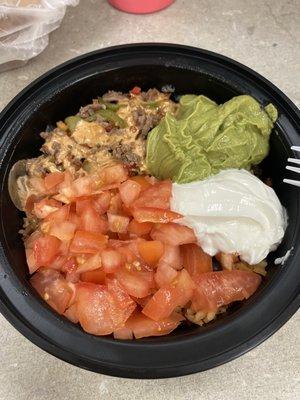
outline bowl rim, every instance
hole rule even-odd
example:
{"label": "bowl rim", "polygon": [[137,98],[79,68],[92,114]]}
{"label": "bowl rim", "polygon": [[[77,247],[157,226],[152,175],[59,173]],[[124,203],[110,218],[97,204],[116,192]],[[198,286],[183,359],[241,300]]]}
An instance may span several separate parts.
{"label": "bowl rim", "polygon": [[[145,367],[128,365],[123,359],[120,366],[113,362],[102,361],[95,357],[89,360],[77,353],[76,354],[64,343],[57,343],[28,322],[11,301],[13,295],[9,292],[7,279],[5,279],[5,267],[9,268],[8,259],[1,242],[0,247],[0,310],[10,323],[20,331],[24,336],[43,349],[61,359],[83,368],[111,375],[132,378],[159,378],[179,376],[208,369],[233,359],[251,349],[266,339],[278,329],[296,312],[300,304],[299,290],[289,300],[272,321],[242,343],[237,343],[229,349],[202,360],[195,360],[191,362],[184,362],[180,360],[172,364],[172,360],[168,360],[163,366],[149,364]],[[124,54],[148,52],[153,51],[186,56],[207,58],[211,61],[237,69],[236,74],[247,75],[252,79],[257,80],[282,101],[283,105],[288,111],[289,116],[295,123],[300,125],[300,113],[296,106],[276,87],[266,79],[254,71],[240,63],[222,55],[210,51],[189,46],[164,43],[138,43],[115,46],[93,51],[76,57],[57,66],[36,79],[13,98],[0,114],[0,126],[3,121],[0,131],[4,132],[9,120],[14,117],[14,108],[16,103],[21,102],[32,92],[44,86],[51,78],[63,73],[72,68],[94,58]],[[105,351],[139,348],[147,354],[154,349],[161,351],[170,351],[174,346],[181,347],[183,351],[182,339],[178,338],[174,340],[157,342],[151,341],[124,342],[114,341],[114,345],[108,347]],[[4,134],[0,139],[0,147],[4,146],[0,152],[0,169],[6,168],[2,163],[10,144],[7,142],[7,138]],[[223,328],[236,321],[232,318],[228,317],[223,325],[217,324],[200,337],[203,338],[217,329],[221,332]],[[54,313],[44,304],[40,304],[44,311],[43,324],[48,318],[53,320]],[[251,301],[246,306],[244,312],[244,321],[246,316],[251,319]],[[197,337],[186,336],[185,344],[197,344]],[[89,337],[91,342],[96,340],[105,345],[106,340],[101,338],[93,339],[94,337],[85,333],[85,337]],[[296,258],[300,257],[300,246],[295,252],[293,259],[296,265]],[[12,277],[9,284],[18,285],[17,279]],[[292,274],[295,275],[295,265]],[[56,316],[58,322],[61,318]],[[234,324],[238,329],[238,324]]]}

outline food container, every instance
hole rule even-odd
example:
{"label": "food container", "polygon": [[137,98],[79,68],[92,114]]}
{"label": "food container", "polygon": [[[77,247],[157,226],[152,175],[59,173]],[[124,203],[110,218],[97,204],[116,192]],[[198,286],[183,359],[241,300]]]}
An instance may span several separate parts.
{"label": "food container", "polygon": [[[0,309],[4,316],[25,336],[38,346],[61,359],[86,369],[116,376],[136,378],[157,378],[184,375],[214,367],[241,355],[266,339],[285,323],[299,307],[300,257],[300,189],[281,183],[286,174],[285,165],[288,156],[298,156],[290,151],[290,145],[299,144],[300,115],[293,103],[278,89],[264,78],[248,68],[223,56],[208,51],[185,46],[165,44],[133,44],[99,50],[76,58],[53,69],[35,81],[14,98],[0,115],[0,181],[1,189],[0,212]],[[137,86],[147,89],[153,87],[160,88],[166,84],[175,86],[175,96],[185,93],[201,93],[221,103],[239,94],[250,94],[263,105],[273,103],[278,110],[279,116],[272,134],[270,154],[262,166],[264,175],[272,178],[274,187],[289,216],[289,223],[284,240],[276,252],[270,255],[268,275],[259,289],[248,301],[231,306],[226,315],[202,327],[184,325],[168,336],[130,341],[119,341],[109,337],[98,337],[90,335],[50,309],[30,286],[22,241],[18,232],[22,225],[21,214],[13,205],[8,194],[7,180],[10,167],[19,159],[37,156],[42,142],[39,134],[46,126],[75,113],[81,105],[86,104],[93,98],[111,89],[125,91]],[[291,254],[284,265],[274,265],[273,260],[284,255],[291,249]]]}
{"label": "food container", "polygon": [[143,14],[155,12],[165,8],[172,4],[175,0],[109,0],[109,3],[116,8],[122,11],[129,12],[127,13]]}

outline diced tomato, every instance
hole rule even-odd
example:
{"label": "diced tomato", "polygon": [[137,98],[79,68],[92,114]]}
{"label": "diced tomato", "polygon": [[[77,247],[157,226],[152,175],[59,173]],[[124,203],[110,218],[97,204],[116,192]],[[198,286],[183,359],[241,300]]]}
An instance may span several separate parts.
{"label": "diced tomato", "polygon": [[181,251],[183,260],[183,264],[184,268],[188,271],[192,278],[199,274],[212,271],[212,257],[205,253],[198,245],[194,244],[186,244],[181,247]]}
{"label": "diced tomato", "polygon": [[76,205],[76,214],[80,216],[85,210],[93,207],[93,200],[92,196],[82,196],[77,198],[75,203]]}
{"label": "diced tomato", "polygon": [[130,92],[135,95],[139,95],[141,92],[141,88],[137,86],[134,86],[132,90]]}
{"label": "diced tomato", "polygon": [[158,262],[164,252],[164,246],[162,242],[158,241],[140,241],[138,244],[138,249],[139,253],[142,258],[147,264],[151,266],[155,266]]}
{"label": "diced tomato", "polygon": [[167,224],[159,224],[154,227],[150,235],[155,240],[159,240],[167,244],[175,246],[191,243],[196,243],[196,238],[194,234],[193,230],[185,226],[174,223],[169,223]]}
{"label": "diced tomato", "polygon": [[81,281],[86,282],[88,282],[96,284],[104,284],[105,282],[105,275],[106,277],[105,271],[101,268],[99,268],[91,271],[87,271],[80,274],[80,277]]}
{"label": "diced tomato", "polygon": [[196,287],[192,301],[192,307],[195,311],[212,312],[216,312],[219,307],[229,304],[235,301],[240,301],[249,298],[257,289],[261,282],[261,278],[258,274],[248,271],[233,270],[231,271],[224,271],[208,272],[197,275],[194,279]]}
{"label": "diced tomato", "polygon": [[52,223],[57,223],[65,221],[69,219],[70,211],[70,204],[66,204],[61,207],[47,216],[45,219],[47,221],[54,222]]}
{"label": "diced tomato", "polygon": [[123,212],[123,206],[120,195],[119,193],[118,193],[111,197],[108,213],[113,214],[122,214]]}
{"label": "diced tomato", "polygon": [[63,241],[70,241],[73,237],[76,229],[76,225],[71,222],[67,221],[62,222],[53,224],[52,225],[49,232],[50,235],[54,236]]}
{"label": "diced tomato", "polygon": [[152,186],[152,184],[150,180],[149,181],[149,177],[140,175],[138,175],[130,177],[130,181],[131,180],[139,184],[141,188],[141,191],[143,191]]}
{"label": "diced tomato", "polygon": [[45,234],[36,240],[33,245],[33,249],[35,261],[36,266],[41,267],[47,267],[55,258],[59,252],[61,241],[55,237],[47,234]]}
{"label": "diced tomato", "polygon": [[170,200],[172,193],[172,185],[171,180],[166,180],[164,181],[160,181],[152,185],[147,189],[142,192],[137,200],[135,201],[134,206],[136,208],[142,208],[146,207],[164,209],[169,209],[170,205]]}
{"label": "diced tomato", "polygon": [[126,340],[130,340],[133,339],[133,333],[131,329],[124,327],[121,328],[113,332],[114,339]]}
{"label": "diced tomato", "polygon": [[128,318],[134,310],[136,306],[134,302],[126,292],[120,287],[116,281],[109,281],[107,286],[91,284],[92,283],[83,283],[79,285],[77,299],[77,313],[81,326],[86,332],[97,335],[107,335],[123,327]]}
{"label": "diced tomato", "polygon": [[152,285],[149,281],[148,277],[144,276],[142,272],[141,273],[133,269],[129,270],[125,268],[121,268],[116,271],[115,275],[117,279],[127,293],[132,296],[139,298],[143,298],[150,294]]}
{"label": "diced tomato", "polygon": [[108,229],[108,223],[104,216],[100,216],[95,210],[93,207],[90,207],[83,210],[82,210],[80,218],[81,220],[81,226],[82,230],[95,233],[106,233]]}
{"label": "diced tomato", "polygon": [[166,264],[170,266],[174,269],[178,270],[182,269],[183,265],[182,256],[181,257],[180,247],[178,246],[174,246],[166,244],[165,243],[164,248],[165,248],[164,253],[159,261],[159,265],[161,265]]}
{"label": "diced tomato", "polygon": [[64,316],[72,322],[76,324],[79,322],[77,314],[77,308],[76,304],[74,304],[67,308],[63,314]]}
{"label": "diced tomato", "polygon": [[26,248],[25,251],[26,255],[26,259],[29,270],[29,273],[32,274],[36,271],[39,267],[36,262],[36,260],[34,254],[34,250],[31,248]]}
{"label": "diced tomato", "polygon": [[77,267],[77,263],[75,258],[73,257],[67,257],[67,258],[63,264],[62,263],[61,269],[63,272],[72,273],[76,271]]}
{"label": "diced tomato", "polygon": [[129,222],[129,218],[121,215],[116,215],[108,213],[107,214],[108,218],[108,222],[109,230],[113,232],[120,233],[126,233],[127,231],[128,226]]}
{"label": "diced tomato", "polygon": [[170,266],[168,264],[164,263],[159,265],[156,271],[154,279],[158,287],[160,288],[169,284],[173,281],[174,281],[178,274],[178,272]]}
{"label": "diced tomato", "polygon": [[124,264],[124,258],[122,254],[115,250],[111,249],[106,249],[101,252],[101,257],[103,268],[106,273],[113,273]]}
{"label": "diced tomato", "polygon": [[32,213],[34,208],[34,204],[39,202],[39,198],[35,195],[31,195],[27,197],[25,205],[25,212],[28,214]]}
{"label": "diced tomato", "polygon": [[179,306],[183,307],[192,298],[195,286],[192,280],[187,271],[183,269],[178,274],[177,279],[170,284],[166,286],[159,289],[152,297],[143,309],[142,312],[147,316],[152,319],[156,321],[169,317],[175,309],[175,308]]}
{"label": "diced tomato", "polygon": [[103,249],[104,245],[106,244],[108,240],[107,236],[90,232],[84,231],[76,231],[73,239],[70,246],[70,251],[74,253],[86,253],[93,254],[98,252]]}
{"label": "diced tomato", "polygon": [[109,185],[109,184],[120,183],[124,181],[128,178],[128,172],[124,167],[123,165],[119,164],[113,166],[107,167],[102,171],[101,172],[100,176],[101,176],[104,182],[104,184]]}
{"label": "diced tomato", "polygon": [[65,278],[68,283],[72,283],[74,284],[79,282],[80,278],[80,273],[79,275],[76,271],[74,272],[68,272],[65,274]]}
{"label": "diced tomato", "polygon": [[77,269],[77,272],[80,273],[88,271],[90,271],[98,269],[102,266],[101,252],[100,252],[93,255],[88,257],[89,258],[84,257],[83,262],[81,262]]}
{"label": "diced tomato", "polygon": [[123,182],[120,186],[119,190],[121,198],[126,207],[130,207],[134,201],[138,198],[141,191],[141,186],[136,182],[130,179],[126,180],[128,181]]}
{"label": "diced tomato", "polygon": [[129,224],[128,227],[128,232],[135,235],[140,236],[148,235],[153,227],[153,223],[149,222],[140,223],[133,219],[132,219]]}
{"label": "diced tomato", "polygon": [[87,196],[92,194],[95,189],[95,181],[89,176],[83,176],[85,177],[80,177],[73,181],[72,185],[73,193],[73,197]]}
{"label": "diced tomato", "polygon": [[44,179],[44,183],[46,190],[48,190],[52,189],[64,181],[64,173],[60,172],[54,172],[46,175]]}
{"label": "diced tomato", "polygon": [[73,291],[72,288],[58,271],[42,268],[29,279],[32,285],[43,299],[54,309],[60,314],[64,312],[70,303],[73,295]]}
{"label": "diced tomato", "polygon": [[79,216],[72,212],[71,212],[68,219],[69,219],[69,221],[73,223],[75,226],[76,224],[76,229],[80,229],[81,228],[81,224],[82,224],[81,220]]}
{"label": "diced tomato", "polygon": [[155,208],[145,207],[143,208],[134,208],[132,211],[133,216],[135,220],[141,223],[145,222],[160,223],[167,223],[180,218],[182,217],[182,215],[168,210]]}
{"label": "diced tomato", "polygon": [[159,336],[166,335],[173,331],[181,322],[184,318],[181,314],[174,313],[167,318],[159,321],[155,321],[147,317],[139,312],[134,312],[126,322],[125,326],[132,331],[136,339],[144,337],[155,336]]}
{"label": "diced tomato", "polygon": [[110,205],[111,199],[111,193],[109,192],[104,192],[94,197],[93,204],[95,209],[100,215],[103,214],[108,211]]}
{"label": "diced tomato", "polygon": [[62,205],[61,203],[53,199],[44,198],[44,199],[36,203],[34,203],[33,210],[34,214],[39,218],[42,219],[46,217],[50,214],[58,210]]}

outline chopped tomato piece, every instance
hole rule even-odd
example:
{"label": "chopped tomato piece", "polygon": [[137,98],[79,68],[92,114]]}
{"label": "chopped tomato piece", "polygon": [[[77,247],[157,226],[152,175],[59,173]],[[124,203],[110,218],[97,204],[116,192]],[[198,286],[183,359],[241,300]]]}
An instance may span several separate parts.
{"label": "chopped tomato piece", "polygon": [[64,181],[64,173],[60,172],[54,172],[46,175],[44,179],[44,183],[46,190],[50,190]]}
{"label": "chopped tomato piece", "polygon": [[115,273],[116,278],[127,293],[132,296],[139,298],[145,297],[150,294],[151,290],[151,284],[147,276],[146,276],[141,272],[136,271],[132,266],[131,270],[125,268],[118,269]]}
{"label": "chopped tomato piece", "polygon": [[34,250],[31,248],[26,248],[25,251],[26,255],[26,259],[29,270],[29,273],[32,274],[36,271],[39,267],[36,262],[36,260],[34,254]]}
{"label": "chopped tomato piece", "polygon": [[120,195],[118,192],[117,194],[112,197],[111,198],[109,207],[108,212],[108,213],[115,214],[122,214],[123,212],[123,206]]}
{"label": "chopped tomato piece", "polygon": [[104,284],[105,282],[105,271],[101,268],[99,268],[91,271],[87,271],[80,274],[80,280],[84,282],[88,282],[98,284]]}
{"label": "chopped tomato piece", "polygon": [[185,306],[187,302],[191,300],[194,290],[195,286],[192,280],[187,271],[183,270],[178,273],[177,279],[170,284],[159,289],[152,297],[143,309],[142,312],[147,316],[152,319],[156,321],[169,317],[175,309],[176,307],[181,306],[181,307]]}
{"label": "chopped tomato piece", "polygon": [[81,226],[82,230],[95,233],[106,233],[108,229],[108,223],[104,216],[100,216],[95,210],[93,207],[89,207],[83,210],[82,210],[80,218],[81,220]]}
{"label": "chopped tomato piece", "polygon": [[58,210],[62,205],[61,203],[53,199],[44,198],[44,199],[36,203],[34,203],[33,210],[34,214],[39,218],[42,219],[46,217],[50,214]]}
{"label": "chopped tomato piece", "polygon": [[159,181],[152,185],[147,189],[142,192],[137,200],[135,201],[134,206],[136,208],[142,208],[146,207],[164,209],[169,209],[170,205],[170,200],[172,193],[172,185],[171,180],[167,180],[163,181]]}
{"label": "chopped tomato piece", "polygon": [[147,264],[151,266],[155,266],[158,262],[164,252],[164,246],[162,242],[158,241],[140,241],[138,244],[138,249],[139,253],[142,258]]}
{"label": "chopped tomato piece", "polygon": [[61,267],[61,269],[63,272],[72,273],[76,271],[77,267],[77,263],[75,258],[73,257],[67,257],[67,260],[66,257]]}
{"label": "chopped tomato piece", "polygon": [[70,251],[74,253],[87,253],[91,254],[96,253],[103,249],[104,245],[106,244],[108,240],[107,236],[90,232],[84,231],[76,231],[73,239],[70,246]]}
{"label": "chopped tomato piece", "polygon": [[53,224],[52,225],[49,232],[50,235],[54,236],[63,241],[70,241],[73,237],[76,229],[76,225],[71,222],[67,221],[62,222]]}
{"label": "chopped tomato piece", "polygon": [[124,264],[124,256],[117,251],[112,249],[106,249],[101,252],[101,258],[103,267],[105,272],[108,273],[113,273],[120,267]]}
{"label": "chopped tomato piece", "polygon": [[231,271],[224,271],[208,272],[200,274],[194,278],[194,280],[196,287],[192,301],[192,307],[195,311],[212,312],[216,312],[219,307],[229,304],[235,301],[240,301],[249,298],[257,289],[261,282],[261,278],[258,274],[248,271],[233,270]]}
{"label": "chopped tomato piece", "polygon": [[123,182],[120,186],[119,190],[121,198],[126,207],[130,207],[134,201],[138,198],[141,191],[141,186],[136,182],[130,179],[126,180],[128,181]]}
{"label": "chopped tomato piece", "polygon": [[141,88],[137,86],[134,86],[132,90],[130,92],[135,95],[139,95],[141,92]]}
{"label": "chopped tomato piece", "polygon": [[183,265],[182,256],[181,257],[180,247],[178,246],[174,246],[166,244],[165,243],[164,248],[165,248],[164,253],[159,261],[159,265],[161,265],[166,264],[170,266],[174,269],[178,270],[182,269]]}
{"label": "chopped tomato piece", "polygon": [[133,333],[131,329],[129,328],[123,327],[113,332],[114,339],[129,340],[133,339]]}
{"label": "chopped tomato piece", "polygon": [[67,309],[66,310],[63,314],[64,316],[72,322],[76,324],[79,322],[77,314],[77,308],[76,304],[73,304]]}
{"label": "chopped tomato piece", "polygon": [[135,182],[139,184],[141,188],[141,191],[143,191],[151,186],[152,186],[152,184],[150,180],[149,181],[149,177],[140,175],[138,175],[130,177],[130,180]]}
{"label": "chopped tomato piece", "polygon": [[94,198],[93,203],[95,209],[99,214],[103,214],[107,212],[109,208],[111,200],[111,193],[107,191],[108,192],[105,192],[101,193]]}
{"label": "chopped tomato piece", "polygon": [[78,288],[77,303],[77,313],[79,321],[83,329],[87,332],[96,335],[107,335],[123,327],[128,318],[134,310],[136,306],[134,302],[126,292],[120,287],[116,281],[111,281],[106,285],[97,285],[89,283],[81,283]]}
{"label": "chopped tomato piece", "polygon": [[95,270],[100,268],[102,265],[101,253],[99,252],[87,258],[88,259],[84,258],[83,262],[81,263],[77,269],[78,274],[79,273],[83,273],[83,272]]}
{"label": "chopped tomato piece", "polygon": [[136,339],[143,338],[141,337],[158,336],[166,335],[168,334],[178,327],[178,326],[184,318],[181,314],[174,313],[167,318],[163,319],[159,321],[155,321],[151,319],[139,312],[134,312],[126,322],[125,326],[132,331]]}
{"label": "chopped tomato piece", "polygon": [[198,245],[194,244],[186,244],[181,246],[181,250],[182,254],[184,268],[188,271],[191,277],[197,276],[199,274],[212,271],[212,257],[205,253]]}
{"label": "chopped tomato piece", "polygon": [[148,235],[153,227],[153,223],[149,222],[144,222],[142,223],[138,222],[134,219],[132,219],[129,224],[128,227],[128,232],[135,235],[140,236]]}
{"label": "chopped tomato piece", "polygon": [[36,266],[41,267],[48,267],[55,258],[59,252],[61,241],[55,237],[47,234],[40,237],[35,241],[33,245],[33,249],[35,261]]}
{"label": "chopped tomato piece", "polygon": [[120,233],[126,233],[127,231],[128,226],[129,222],[129,218],[121,215],[116,215],[108,213],[107,214],[108,218],[108,222],[109,230],[113,232]]}
{"label": "chopped tomato piece", "polygon": [[75,203],[76,205],[76,214],[80,216],[85,210],[93,207],[93,201],[92,196],[82,196],[77,198]]}
{"label": "chopped tomato piece", "polygon": [[159,265],[156,271],[154,279],[158,287],[160,288],[169,284],[173,281],[174,281],[177,276],[178,272],[173,268],[167,264],[163,264],[159,264]]}
{"label": "chopped tomato piece", "polygon": [[111,184],[120,183],[124,181],[128,178],[128,172],[124,167],[123,165],[119,164],[116,165],[108,167],[106,167],[100,174],[104,182],[104,184],[108,185]]}
{"label": "chopped tomato piece", "polygon": [[42,268],[31,277],[30,281],[32,285],[42,298],[54,309],[60,314],[64,312],[70,303],[73,296],[73,292],[72,288],[58,271]]}
{"label": "chopped tomato piece", "polygon": [[92,194],[95,189],[95,181],[89,176],[83,176],[85,177],[80,177],[73,181],[72,185],[73,193],[73,197],[87,196]]}
{"label": "chopped tomato piece", "polygon": [[70,204],[66,204],[61,207],[47,216],[44,220],[49,221],[53,223],[57,223],[65,221],[69,219],[70,211]]}
{"label": "chopped tomato piece", "polygon": [[180,218],[182,217],[182,215],[168,210],[155,208],[145,207],[143,208],[134,208],[132,212],[133,216],[135,220],[141,223],[145,222],[160,223],[167,223]]}
{"label": "chopped tomato piece", "polygon": [[155,240],[159,240],[167,244],[175,246],[196,242],[196,238],[194,234],[193,230],[185,226],[174,223],[169,223],[167,224],[160,224],[154,227],[151,233],[151,237]]}

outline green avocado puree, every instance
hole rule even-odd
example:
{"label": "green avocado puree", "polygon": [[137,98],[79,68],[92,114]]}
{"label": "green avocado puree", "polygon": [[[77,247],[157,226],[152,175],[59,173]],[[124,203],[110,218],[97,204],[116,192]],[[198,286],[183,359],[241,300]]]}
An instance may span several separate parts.
{"label": "green avocado puree", "polygon": [[252,165],[258,164],[267,156],[269,149],[269,138],[273,125],[277,118],[277,110],[271,103],[264,108],[251,96],[243,95],[235,97],[220,106],[205,96],[185,95],[180,98],[179,110],[176,116],[167,114],[155,128],[148,134],[147,145],[146,165],[149,172],[156,177],[162,179],[171,178],[173,182],[184,183],[204,179],[224,169],[232,168],[245,169],[250,169]]}

